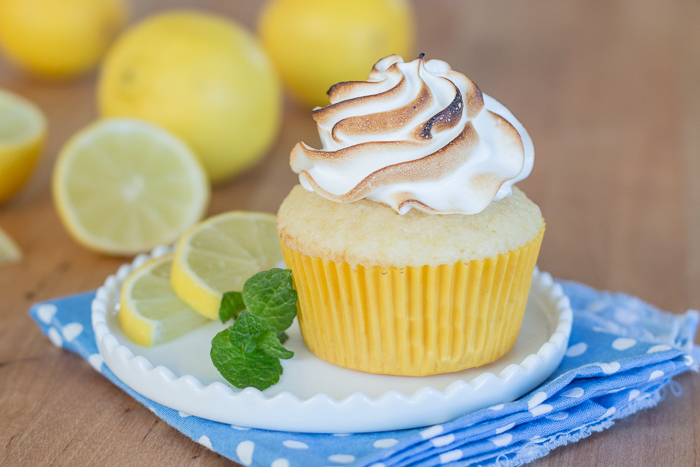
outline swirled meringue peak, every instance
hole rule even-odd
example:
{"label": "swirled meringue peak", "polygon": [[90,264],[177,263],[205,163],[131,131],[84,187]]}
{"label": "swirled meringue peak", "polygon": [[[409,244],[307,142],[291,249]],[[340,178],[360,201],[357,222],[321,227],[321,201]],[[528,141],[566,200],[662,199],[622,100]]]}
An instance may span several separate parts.
{"label": "swirled meringue peak", "polygon": [[534,147],[526,130],[510,111],[496,100],[484,94],[463,74],[453,71],[446,62],[438,60],[423,61],[423,54],[416,60],[406,63],[397,55],[386,57],[375,64],[366,82],[340,82],[329,89],[331,105],[312,111],[324,149],[316,150],[301,142],[292,149],[290,160],[292,169],[299,177],[303,187],[333,201],[350,202],[365,198],[389,205],[401,215],[413,208],[433,214],[475,214],[484,210],[492,200],[501,199],[511,193],[512,185],[528,176],[534,163]]}

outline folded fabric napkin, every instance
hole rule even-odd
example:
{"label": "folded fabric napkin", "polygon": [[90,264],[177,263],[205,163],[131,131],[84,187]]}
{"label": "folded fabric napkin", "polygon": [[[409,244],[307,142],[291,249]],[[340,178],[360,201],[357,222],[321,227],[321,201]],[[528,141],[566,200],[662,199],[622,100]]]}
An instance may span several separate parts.
{"label": "folded fabric napkin", "polygon": [[141,396],[126,386],[105,366],[97,348],[91,322],[92,292],[58,299],[35,305],[29,312],[53,343],[82,356],[97,370],[168,423],[195,441],[243,465],[273,467],[346,465],[384,467],[447,465],[451,466],[480,465],[517,466],[543,456],[555,447],[575,441],[611,426],[615,420],[658,404],[667,386],[677,394],[680,389],[671,378],[690,369],[697,371],[700,351],[693,343],[699,314],[692,310],[680,316],[665,313],[634,297],[598,291],[578,283],[561,282],[574,310],[574,321],[569,347],[561,364],[550,378],[538,388],[517,401],[494,406],[440,425],[418,429],[377,433],[331,435],[278,432],[244,428],[209,421],[170,409]]}

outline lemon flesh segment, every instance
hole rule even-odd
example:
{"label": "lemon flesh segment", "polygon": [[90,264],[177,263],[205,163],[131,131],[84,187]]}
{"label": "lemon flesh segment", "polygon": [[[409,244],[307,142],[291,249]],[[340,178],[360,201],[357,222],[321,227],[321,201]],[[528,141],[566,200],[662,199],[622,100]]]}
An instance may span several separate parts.
{"label": "lemon flesh segment", "polygon": [[283,259],[276,228],[276,217],[272,214],[245,212],[230,212],[212,218],[195,226],[180,239],[173,263],[172,280],[174,291],[196,311],[211,319],[217,319],[219,308],[223,293],[231,291],[241,291],[246,280],[256,273],[273,268]]}
{"label": "lemon flesh segment", "polygon": [[210,321],[193,310],[175,294],[171,286],[170,275],[172,265],[173,253],[157,258],[151,259],[130,275],[123,284],[120,301],[119,320],[122,331],[132,341],[142,346],[148,347],[172,340]]}
{"label": "lemon flesh segment", "polygon": [[12,93],[0,90],[0,203],[9,198],[22,188],[29,178],[41,154],[46,136],[47,122],[41,110],[28,100]]}
{"label": "lemon flesh segment", "polygon": [[17,262],[22,259],[22,254],[19,248],[7,233],[0,229],[0,265]]}
{"label": "lemon flesh segment", "polygon": [[64,225],[78,242],[92,249],[105,253],[127,255],[149,250],[157,245],[175,241],[181,234],[201,218],[208,204],[210,189],[204,170],[186,145],[174,136],[154,125],[137,120],[115,119],[100,122],[79,133],[62,150],[54,171],[53,188],[55,202]]}

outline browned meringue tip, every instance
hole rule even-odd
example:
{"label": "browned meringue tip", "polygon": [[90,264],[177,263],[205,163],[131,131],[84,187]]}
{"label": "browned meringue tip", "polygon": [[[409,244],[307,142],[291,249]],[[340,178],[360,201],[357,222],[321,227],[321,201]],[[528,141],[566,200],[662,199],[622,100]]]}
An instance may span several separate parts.
{"label": "browned meringue tip", "polygon": [[305,154],[305,144],[302,142],[298,142],[294,147],[291,152],[290,157],[290,165],[293,171],[296,173],[313,168],[313,164]]}
{"label": "browned meringue tip", "polygon": [[463,102],[462,95],[458,88],[453,84],[455,91],[455,96],[452,102],[445,108],[436,114],[423,124],[419,126],[414,133],[414,137],[418,139],[432,139],[434,130],[437,133],[455,127],[461,121],[463,109]]}
{"label": "browned meringue tip", "polygon": [[[440,214],[456,213],[473,214],[482,210],[497,196],[505,197],[504,183],[517,178],[525,166],[524,144],[517,129],[507,119],[488,110],[484,111],[485,97],[476,84],[464,75],[453,70],[447,62],[435,59],[426,60],[423,52],[416,59],[406,63],[398,54],[385,57],[375,63],[367,81],[344,81],[331,86],[327,92],[332,103],[325,107],[317,107],[311,112],[323,140],[323,149],[318,150],[300,142],[291,150],[290,163],[305,187],[330,200],[345,203],[365,198],[384,203],[403,214],[413,208],[427,213]],[[340,176],[350,178],[342,189],[345,193],[338,193]],[[444,197],[440,195],[448,184],[452,193]]]}
{"label": "browned meringue tip", "polygon": [[[404,63],[403,57],[393,54],[379,60],[374,64],[366,81],[345,81],[334,84],[328,89],[326,93],[331,100],[331,104],[348,99],[348,95],[354,92],[366,94],[365,89],[372,90],[370,85],[376,82],[384,81],[385,78],[381,75],[388,72],[392,72],[395,74],[401,74],[400,70],[395,65],[398,63]],[[379,65],[383,63],[390,63],[387,67]]]}
{"label": "browned meringue tip", "polygon": [[[428,86],[423,82],[421,88],[414,99],[413,99],[401,107],[383,112],[350,117],[339,120],[331,129],[331,136],[335,141],[340,143],[344,141],[344,136],[357,136],[368,133],[375,134],[386,134],[399,130],[421,113],[426,110],[432,105],[434,98]],[[392,94],[396,93],[397,87],[393,87]]]}
{"label": "browned meringue tip", "polygon": [[[370,72],[369,79],[373,79],[373,75],[380,74],[388,70],[389,68],[397,63],[404,63],[403,57],[397,54],[393,54],[382,58],[375,63],[372,68]],[[380,64],[383,64],[385,62],[391,62],[391,64],[382,70]]]}

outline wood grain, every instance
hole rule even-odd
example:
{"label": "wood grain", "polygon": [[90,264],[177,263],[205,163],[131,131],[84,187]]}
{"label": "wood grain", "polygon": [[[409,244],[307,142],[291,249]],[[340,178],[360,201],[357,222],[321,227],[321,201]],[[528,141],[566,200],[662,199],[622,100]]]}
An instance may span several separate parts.
{"label": "wood grain", "polygon": [[[505,0],[416,0],[418,37],[417,50],[449,62],[514,111],[529,130],[537,149],[535,171],[521,186],[542,209],[548,224],[539,266],[560,278],[577,280],[599,288],[627,292],[673,312],[700,307],[700,26],[700,2],[693,0],[529,0],[516,2]],[[94,254],[75,244],[59,223],[51,201],[49,183],[54,158],[65,139],[95,118],[95,74],[70,83],[47,83],[28,78],[0,60],[0,86],[27,96],[44,109],[50,121],[50,134],[43,161],[26,190],[0,208],[0,225],[16,239],[26,255],[22,262],[0,270],[0,465],[235,465],[186,438],[99,375],[83,360],[50,344],[26,315],[33,302],[96,288],[123,261]],[[699,465],[700,429],[700,383],[694,374],[678,378],[686,393],[681,397],[669,397],[657,407],[622,420],[611,429],[555,451],[533,465]],[[319,142],[308,111],[288,101],[280,136],[266,158],[249,172],[215,189],[209,214],[236,209],[274,211],[297,179],[288,167],[288,153],[296,141]],[[141,0],[133,2],[135,19],[168,8],[193,7],[222,14],[253,28],[262,2],[211,0]]]}

